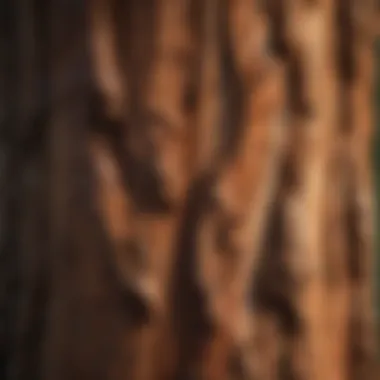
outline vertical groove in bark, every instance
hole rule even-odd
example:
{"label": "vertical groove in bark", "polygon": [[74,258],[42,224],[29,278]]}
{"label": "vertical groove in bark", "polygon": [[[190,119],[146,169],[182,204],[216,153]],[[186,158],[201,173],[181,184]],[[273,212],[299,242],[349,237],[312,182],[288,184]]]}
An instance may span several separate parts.
{"label": "vertical groove in bark", "polygon": [[220,34],[219,30],[221,14],[217,1],[212,0],[204,2],[204,11],[202,15],[202,25],[201,23],[202,35],[204,40],[201,46],[200,75],[200,92],[197,124],[195,127],[197,136],[194,151],[197,157],[196,164],[196,172],[203,172],[209,169],[215,159],[217,149],[220,138],[220,133],[218,133],[218,124],[220,124],[221,104],[221,74],[220,69],[221,47],[218,38]]}
{"label": "vertical groove in bark", "polygon": [[92,30],[91,39],[94,67],[94,73],[100,91],[104,97],[106,112],[112,117],[122,117],[123,108],[127,102],[126,86],[123,87],[123,78],[120,72],[115,35],[115,25],[113,21],[113,13],[115,2],[113,1],[95,0],[89,10],[89,21]]}
{"label": "vertical groove in bark", "polygon": [[216,329],[216,336],[210,343],[209,366],[204,378],[220,378],[222,372],[216,359],[222,349],[224,361],[228,362],[233,349],[237,349],[241,352],[244,369],[251,377],[255,369],[250,368],[252,353],[250,347],[254,323],[251,319],[251,306],[249,300],[260,244],[261,229],[264,225],[276,165],[271,163],[276,161],[280,148],[282,97],[281,72],[265,54],[266,36],[265,22],[260,14],[258,9],[254,9],[249,1],[227,2],[229,40],[233,61],[244,93],[241,125],[233,128],[243,128],[238,141],[239,148],[227,162],[222,162],[217,173],[215,184],[211,190],[215,201],[214,209],[206,216],[200,228],[198,255],[199,259],[200,280],[208,301],[209,312]]}
{"label": "vertical groove in bark", "polygon": [[[371,166],[368,160],[369,146],[364,141],[368,136],[368,126],[372,123],[368,120],[370,103],[369,96],[372,90],[362,82],[370,84],[370,80],[359,74],[357,62],[358,58],[363,65],[369,65],[372,59],[368,48],[366,60],[360,59],[357,48],[359,17],[356,17],[352,9],[354,3],[340,2],[331,2],[331,33],[325,41],[332,44],[329,56],[330,71],[324,72],[318,69],[320,83],[326,78],[329,84],[335,80],[338,87],[331,90],[340,92],[331,93],[332,97],[328,102],[328,88],[323,88],[319,100],[326,100],[333,114],[329,126],[325,124],[331,131],[319,141],[330,148],[326,151],[326,177],[322,186],[326,186],[324,196],[315,198],[323,202],[324,226],[320,225],[319,230],[326,238],[321,237],[319,250],[310,239],[304,241],[315,251],[315,258],[319,259],[323,265],[319,267],[316,284],[319,288],[319,308],[323,314],[313,320],[322,324],[320,337],[326,332],[326,341],[320,343],[319,353],[326,351],[324,358],[318,359],[316,355],[311,355],[310,359],[316,362],[314,369],[327,371],[323,374],[313,374],[319,378],[356,378],[351,369],[356,360],[348,354],[356,344],[350,338],[353,331],[359,331],[351,325],[352,318],[361,320],[362,330],[358,332],[355,339],[362,341],[365,334],[374,333],[369,317],[373,312],[368,302],[369,298],[368,293],[372,288],[369,272],[361,278],[362,290],[368,296],[356,296],[357,301],[360,297],[367,297],[367,306],[360,311],[351,301],[356,293],[352,286],[349,271],[353,247],[357,246],[349,220],[357,222],[361,219],[351,214],[352,202],[352,192],[350,182],[354,181],[360,187],[367,183],[367,190],[372,188],[368,180],[351,179],[355,170],[352,164],[359,159],[367,162],[357,172],[365,176]],[[301,25],[302,16],[301,12],[314,12],[318,7],[327,6],[329,2],[291,2],[286,4],[282,1],[270,1],[268,9],[272,18],[276,23],[274,47],[287,64],[289,73],[301,70],[313,56],[312,52],[308,53],[309,60],[302,58],[298,37],[310,38],[310,48],[318,33],[318,29],[306,33],[306,25],[294,33],[286,32],[286,25]],[[312,77],[311,72],[299,83],[299,73],[295,76],[291,75],[289,84],[296,90],[291,96],[301,99],[307,107],[309,114],[303,114],[303,108],[290,108],[295,115],[299,114],[298,120],[302,120],[302,115],[311,121],[317,114],[307,90]],[[302,141],[307,137],[308,121],[294,122],[290,121],[288,133],[289,139],[295,142],[289,148],[293,152],[302,149]],[[372,40],[373,32],[370,14],[360,13],[360,20],[366,20],[367,31],[359,36],[361,43],[368,47]],[[356,99],[366,96],[366,101],[355,107],[351,101],[352,82],[361,83],[360,88],[355,91]],[[292,165],[296,173],[299,163],[309,162],[303,150],[292,156],[297,158]],[[370,368],[372,341],[362,353],[363,360],[369,360],[363,367]],[[303,261],[292,277],[296,278],[312,263]],[[294,226],[301,239],[305,238],[303,234],[304,230],[290,219],[287,224]],[[310,336],[304,343],[303,356],[313,345]],[[363,247],[358,250],[368,258],[372,255],[371,247]],[[309,219],[303,225],[310,225],[310,216],[316,213],[303,213]],[[292,23],[289,14],[292,8],[296,15]],[[322,150],[318,148],[316,152],[318,159],[322,159]],[[356,158],[352,157],[351,141],[356,140],[353,144]],[[367,259],[363,258],[362,264],[355,262],[354,267],[358,269]],[[310,167],[309,173],[313,180],[317,177]],[[304,326],[304,332],[300,336],[310,333],[309,329]],[[293,368],[300,377],[303,370]],[[306,303],[301,302],[307,310],[312,310]],[[301,282],[299,286],[305,291],[305,283]],[[310,315],[303,321],[310,324]],[[362,241],[371,242],[369,235]],[[314,58],[321,58],[322,54],[314,54]],[[356,122],[354,114],[363,120]],[[321,110],[325,112],[329,110],[325,105]],[[365,215],[370,218],[369,207]],[[363,4],[362,8],[369,7],[369,3]],[[307,178],[299,173],[297,178]],[[372,198],[367,191],[367,201]],[[335,99],[339,99],[339,103],[332,104]],[[303,373],[307,379],[311,374]],[[370,70],[367,66],[367,78]],[[367,233],[371,227],[367,226]],[[294,195],[294,186],[291,190]],[[311,193],[305,188],[306,193]]]}
{"label": "vertical groove in bark", "polygon": [[374,234],[373,225],[374,221],[373,184],[370,156],[373,133],[372,103],[373,89],[373,33],[371,20],[375,12],[374,1],[365,1],[359,4],[352,2],[351,6],[354,19],[353,62],[355,69],[355,75],[351,83],[350,97],[352,110],[353,129],[350,139],[350,152],[352,156],[354,180],[352,206],[356,211],[351,217],[356,219],[351,221],[355,226],[355,238],[358,240],[351,245],[352,264],[357,269],[351,270],[352,292],[352,318],[351,379],[376,378],[373,367],[376,353],[376,336],[374,327],[373,292],[373,246]]}

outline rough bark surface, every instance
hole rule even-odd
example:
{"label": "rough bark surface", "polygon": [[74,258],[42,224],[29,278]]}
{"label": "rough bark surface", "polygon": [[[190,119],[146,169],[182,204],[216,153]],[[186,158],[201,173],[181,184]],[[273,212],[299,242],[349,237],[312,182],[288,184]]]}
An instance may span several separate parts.
{"label": "rough bark surface", "polygon": [[1,29],[0,92],[0,378],[8,380],[179,380],[192,379],[215,380],[374,380],[379,379],[373,301],[373,268],[374,198],[370,157],[372,136],[373,41],[379,30],[379,7],[375,0],[39,0],[2,0],[0,5]]}

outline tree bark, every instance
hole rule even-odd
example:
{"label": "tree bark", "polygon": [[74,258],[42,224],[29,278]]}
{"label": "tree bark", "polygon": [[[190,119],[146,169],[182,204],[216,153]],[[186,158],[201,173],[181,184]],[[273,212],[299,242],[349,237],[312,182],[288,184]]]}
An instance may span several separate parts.
{"label": "tree bark", "polygon": [[144,380],[221,379],[290,380],[376,380],[380,375],[376,364],[377,344],[374,311],[374,190],[370,157],[372,137],[373,43],[378,27],[378,8],[373,0],[222,0],[65,0],[3,0],[2,45],[0,104],[0,192],[1,291],[0,378],[16,380],[119,379]]}

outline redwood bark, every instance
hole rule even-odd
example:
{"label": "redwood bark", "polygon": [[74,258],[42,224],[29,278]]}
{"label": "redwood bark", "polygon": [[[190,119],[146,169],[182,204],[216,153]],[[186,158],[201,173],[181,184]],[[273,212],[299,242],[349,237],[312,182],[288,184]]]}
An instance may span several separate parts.
{"label": "redwood bark", "polygon": [[43,0],[5,0],[0,14],[8,16],[0,24],[3,37],[1,70],[0,109],[1,196],[0,209],[1,276],[0,305],[4,323],[0,335],[0,377],[6,379],[83,379],[180,380],[184,379],[327,380],[376,380],[380,375],[376,366],[377,343],[374,316],[373,274],[374,194],[370,155],[372,138],[373,42],[378,29],[378,8],[373,0],[233,0],[66,0]]}

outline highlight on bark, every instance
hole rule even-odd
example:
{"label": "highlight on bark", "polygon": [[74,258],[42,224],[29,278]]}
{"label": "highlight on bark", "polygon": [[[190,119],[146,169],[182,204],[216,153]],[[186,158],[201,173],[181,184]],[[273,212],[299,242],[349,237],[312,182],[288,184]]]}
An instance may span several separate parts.
{"label": "highlight on bark", "polygon": [[373,41],[378,33],[379,8],[374,0],[108,0],[44,0],[42,9],[37,1],[3,0],[0,27],[4,41],[2,48],[0,103],[1,136],[0,195],[1,290],[0,377],[6,379],[85,379],[178,380],[182,379],[317,380],[376,380],[379,376],[373,281],[375,217],[371,144],[374,135],[372,101],[374,77]]}

